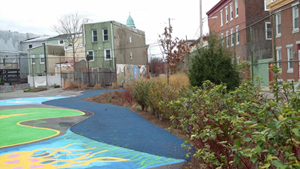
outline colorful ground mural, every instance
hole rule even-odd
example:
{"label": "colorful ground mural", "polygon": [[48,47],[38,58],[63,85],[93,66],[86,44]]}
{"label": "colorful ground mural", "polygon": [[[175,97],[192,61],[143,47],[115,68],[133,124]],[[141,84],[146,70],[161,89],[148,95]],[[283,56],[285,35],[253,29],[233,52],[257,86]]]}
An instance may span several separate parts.
{"label": "colorful ground mural", "polygon": [[63,109],[58,109],[36,108],[30,108],[28,109],[16,109],[4,110],[0,111],[0,136],[6,136],[1,138],[0,147],[1,148],[18,145],[38,141],[56,136],[60,133],[60,131],[47,128],[43,128],[27,126],[20,124],[23,122],[33,120],[51,118],[65,117],[74,116],[80,116],[85,114],[79,111]]}
{"label": "colorful ground mural", "polygon": [[69,98],[65,96],[56,96],[54,97],[40,97],[24,98],[20,98],[4,100],[0,100],[0,106],[8,106],[19,105],[36,104],[42,104],[42,102],[48,101],[56,99]]}
{"label": "colorful ground mural", "polygon": [[162,157],[114,146],[98,142],[76,134],[69,130],[65,135],[48,140],[24,146],[13,147],[0,150],[0,168],[4,167],[8,169],[23,169],[28,168],[32,169],[41,168],[45,168],[49,169],[54,168],[118,168],[126,169],[151,168],[163,165],[179,163],[184,162],[184,160],[180,160]]}
{"label": "colorful ground mural", "polygon": [[146,75],[146,69],[145,65],[133,65],[121,64],[117,64],[117,80],[119,85],[120,83],[121,85],[122,81],[134,80],[139,77],[145,77]]}
{"label": "colorful ground mural", "polygon": [[[186,161],[184,160],[164,157],[150,154],[99,142],[72,132],[72,126],[66,133],[62,135],[63,132],[58,136],[61,129],[57,130],[53,129],[52,123],[50,123],[51,119],[58,119],[56,121],[67,122],[63,119],[70,117],[73,122],[75,118],[87,116],[83,112],[69,109],[43,108],[25,108],[23,109],[0,110],[0,168],[11,169],[44,169],[69,168],[92,169],[98,168],[131,169],[138,169],[151,168],[174,164],[182,163]],[[18,101],[25,102],[32,104],[41,104],[41,100],[46,101],[48,99],[34,98],[25,98],[16,101],[18,105]],[[40,122],[49,123],[51,128],[46,127],[30,126]],[[13,105],[13,101],[2,103],[2,105],[8,104]],[[59,98],[57,97],[47,97],[50,98]]]}

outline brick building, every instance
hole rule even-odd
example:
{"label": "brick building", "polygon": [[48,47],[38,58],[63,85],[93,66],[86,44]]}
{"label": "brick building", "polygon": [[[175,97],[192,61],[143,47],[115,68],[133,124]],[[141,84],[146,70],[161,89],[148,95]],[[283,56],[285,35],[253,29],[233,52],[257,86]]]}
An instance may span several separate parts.
{"label": "brick building", "polygon": [[260,76],[263,80],[263,85],[268,85],[269,81],[268,62],[272,61],[272,29],[269,17],[269,11],[266,4],[266,0],[220,0],[214,7],[207,12],[208,21],[209,27],[211,32],[215,32],[219,36],[224,47],[227,48],[233,52],[233,58],[237,58],[236,59],[238,65],[241,61],[251,61],[251,54],[253,54],[253,63],[256,64],[253,72],[255,76]]}
{"label": "brick building", "polygon": [[275,39],[273,42],[273,54],[276,58],[278,62],[277,64],[281,69],[281,74],[278,79],[286,81],[299,81],[300,77],[300,66],[299,62],[291,62],[294,60],[300,60],[300,44],[299,21],[299,0],[273,0],[268,2],[268,6],[270,10],[270,14],[274,17],[274,22],[272,22],[272,26],[274,23],[275,31],[274,33]]}

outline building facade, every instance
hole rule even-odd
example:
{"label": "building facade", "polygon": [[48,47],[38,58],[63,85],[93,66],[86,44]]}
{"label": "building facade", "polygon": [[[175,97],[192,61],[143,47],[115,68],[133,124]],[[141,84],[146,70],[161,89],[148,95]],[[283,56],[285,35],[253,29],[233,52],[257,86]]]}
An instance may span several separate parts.
{"label": "building facade", "polygon": [[1,31],[0,29],[0,69],[20,69],[20,76],[23,80],[23,78],[27,78],[28,72],[28,64],[27,59],[28,55],[26,50],[23,50],[22,45],[19,43],[22,41],[33,38],[37,37],[39,36],[31,33],[22,33],[10,31]]}
{"label": "building facade", "polygon": [[268,2],[268,8],[270,9],[270,13],[274,19],[272,20],[272,24],[275,28],[272,36],[276,38],[273,41],[273,54],[277,61],[277,65],[281,68],[281,74],[278,78],[279,81],[300,81],[300,62],[295,60],[300,60],[300,44],[299,21],[299,0],[273,0]]}
{"label": "building facade", "polygon": [[268,9],[266,4],[266,0],[220,0],[214,7],[207,12],[209,27],[210,31],[218,35],[224,48],[226,48],[232,51],[233,61],[234,59],[238,65],[242,61],[244,61],[255,64],[254,72],[251,71],[254,75],[263,78],[262,85],[268,85],[269,81],[268,62],[272,61],[272,32]]}
{"label": "building facade", "polygon": [[110,21],[97,23],[84,24],[83,33],[84,38],[85,54],[89,55],[90,59],[89,63],[91,68],[107,68],[114,71],[116,70],[116,64],[147,65],[146,52],[147,49],[145,41],[145,34],[143,31],[136,29],[133,21],[130,16],[127,21],[127,25],[122,24],[114,21]]}

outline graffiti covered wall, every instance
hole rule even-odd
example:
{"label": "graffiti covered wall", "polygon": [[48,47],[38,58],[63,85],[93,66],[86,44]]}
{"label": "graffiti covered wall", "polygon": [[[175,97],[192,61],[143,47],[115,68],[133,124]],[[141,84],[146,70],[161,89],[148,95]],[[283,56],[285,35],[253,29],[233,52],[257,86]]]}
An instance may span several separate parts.
{"label": "graffiti covered wall", "polygon": [[31,87],[30,86],[30,84],[17,84],[15,85],[0,85],[0,93],[9,92],[16,91],[14,90],[19,90],[27,88]]}
{"label": "graffiti covered wall", "polygon": [[137,65],[121,64],[117,64],[117,82],[118,84],[122,84],[123,81],[127,81],[134,80],[140,77],[146,77],[146,71],[147,73],[146,66],[144,65]]}

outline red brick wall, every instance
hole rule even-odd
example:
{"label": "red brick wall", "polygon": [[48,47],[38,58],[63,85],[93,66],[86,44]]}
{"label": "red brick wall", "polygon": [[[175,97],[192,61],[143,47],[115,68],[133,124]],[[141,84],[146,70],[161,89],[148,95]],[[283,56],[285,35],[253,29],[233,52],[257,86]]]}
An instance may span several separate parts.
{"label": "red brick wall", "polygon": [[[282,61],[288,61],[287,46],[288,45],[292,44],[293,45],[292,49],[293,53],[293,60],[298,60],[298,46],[297,41],[299,44],[300,40],[300,33],[292,33],[293,29],[292,10],[292,8],[286,9],[288,10],[283,10],[284,9],[290,7],[291,7],[292,4],[296,2],[297,1],[295,1],[271,12],[273,13],[279,10],[282,10],[281,13],[281,37],[277,37],[275,41],[275,47],[281,47],[281,51]],[[284,79],[282,80],[287,81],[289,79],[293,79],[294,81],[298,81],[299,77],[299,63],[294,61],[293,66],[293,73],[288,73],[288,63],[286,62],[282,64],[282,73],[279,78],[280,79]],[[273,55],[275,51],[273,49]],[[276,23],[276,19],[275,21],[274,25]],[[273,45],[274,47],[274,43],[273,41]]]}

